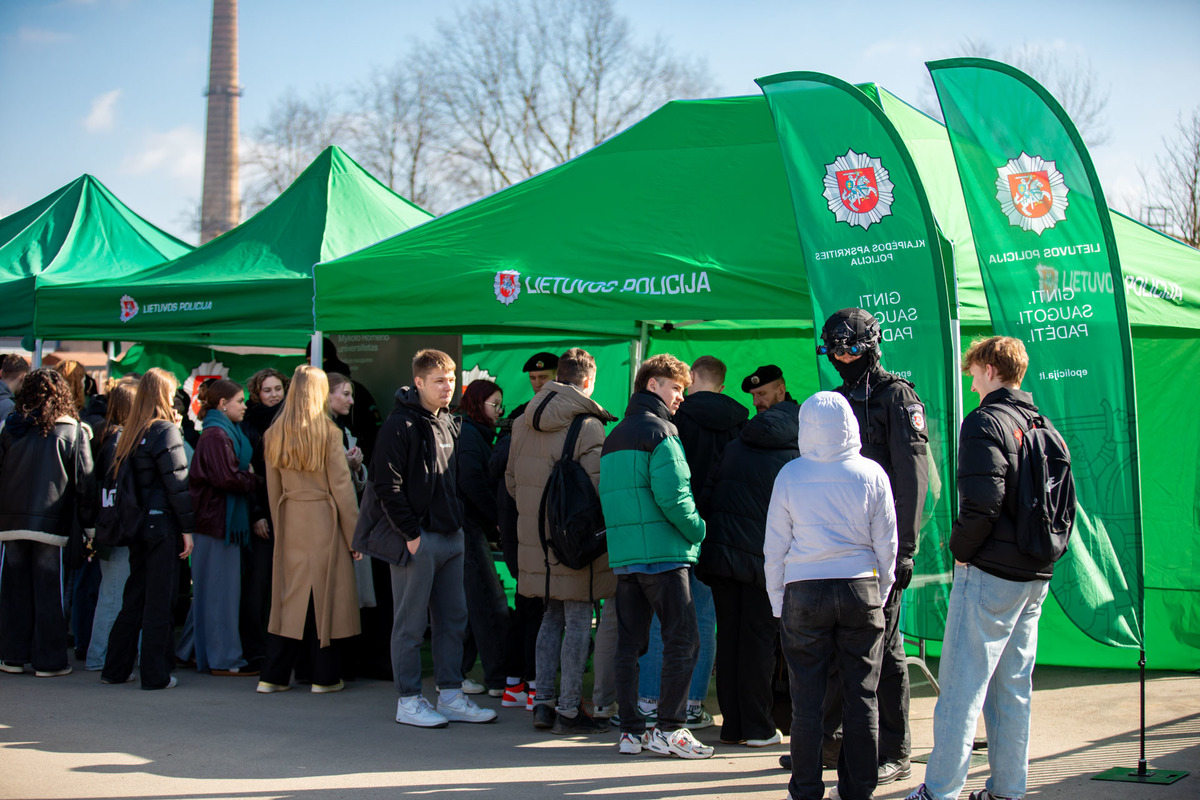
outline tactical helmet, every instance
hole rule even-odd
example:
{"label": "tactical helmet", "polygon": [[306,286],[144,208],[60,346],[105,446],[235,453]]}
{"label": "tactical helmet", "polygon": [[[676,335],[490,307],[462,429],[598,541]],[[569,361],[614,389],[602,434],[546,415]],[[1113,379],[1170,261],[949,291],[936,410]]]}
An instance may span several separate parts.
{"label": "tactical helmet", "polygon": [[821,337],[824,344],[817,347],[817,354],[822,355],[836,355],[844,353],[858,355],[877,348],[882,337],[880,323],[872,314],[860,308],[847,308],[838,311],[829,317],[822,328]]}

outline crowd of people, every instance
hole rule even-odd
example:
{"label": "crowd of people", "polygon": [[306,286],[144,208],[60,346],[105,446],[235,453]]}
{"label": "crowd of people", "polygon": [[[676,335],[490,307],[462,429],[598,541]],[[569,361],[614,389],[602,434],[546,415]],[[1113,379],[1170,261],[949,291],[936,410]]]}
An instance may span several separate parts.
{"label": "crowd of people", "polygon": [[[596,735],[619,729],[617,751],[703,759],[715,753],[693,733],[715,723],[704,705],[715,666],[721,744],[756,748],[779,744],[790,733],[788,794],[795,800],[824,798],[823,768],[838,770],[834,797],[857,800],[912,774],[908,676],[898,614],[913,568],[929,473],[925,410],[912,384],[881,367],[881,324],[863,309],[844,309],[825,322],[817,351],[836,368],[843,385],[796,403],[778,366],[759,366],[740,383],[756,413],[724,393],[728,367],[712,355],[687,364],[666,353],[640,363],[629,402],[620,420],[593,400],[597,362],[583,349],[534,354],[525,365],[534,397],[506,414],[502,387],[484,378],[465,387],[455,411],[457,365],[441,350],[422,350],[383,420],[348,373],[300,365],[290,377],[266,368],[242,384],[219,378],[199,387],[200,435],[181,415],[188,401],[171,373],[155,368],[111,382],[106,393],[90,397],[79,365],[33,369],[18,355],[0,361],[0,671],[54,677],[71,673],[70,650],[107,685],[138,680],[144,690],[172,688],[180,667],[232,678],[256,675],[256,692],[272,695],[305,683],[316,693],[338,692],[356,676],[391,677],[397,690],[396,722],[421,728],[494,721],[499,713],[472,700],[485,692],[555,735]],[[934,724],[935,748],[914,800],[957,798],[966,777],[975,721],[981,710],[988,724],[992,777],[973,800],[1020,798],[1025,790],[1031,680],[1038,616],[1052,567],[1016,550],[1011,539],[1018,428],[1038,411],[1020,385],[1029,361],[1019,340],[997,337],[973,343],[962,362],[982,403],[964,422],[959,466],[960,512],[949,544],[956,560]],[[558,535],[604,542],[598,554],[579,565]],[[497,549],[518,585],[511,609],[493,561]],[[421,651],[428,634],[436,696],[423,692]],[[583,696],[589,660],[593,671],[591,703]],[[469,679],[478,660],[483,683]]]}

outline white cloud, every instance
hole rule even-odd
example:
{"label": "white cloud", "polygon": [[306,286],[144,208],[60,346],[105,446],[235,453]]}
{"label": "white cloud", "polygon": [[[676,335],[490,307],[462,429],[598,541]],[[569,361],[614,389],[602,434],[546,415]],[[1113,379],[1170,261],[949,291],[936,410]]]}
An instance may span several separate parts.
{"label": "white cloud", "polygon": [[71,41],[75,38],[73,34],[48,29],[28,27],[18,29],[17,38],[19,42],[27,44],[57,44]]}
{"label": "white cloud", "polygon": [[138,175],[156,172],[163,172],[173,178],[199,181],[203,167],[203,140],[201,134],[192,127],[185,125],[165,132],[155,131],[147,133],[140,144],[138,151],[123,160],[120,168],[123,173]]}
{"label": "white cloud", "polygon": [[105,132],[111,130],[114,124],[116,103],[122,93],[122,89],[116,89],[100,95],[93,99],[90,111],[82,123],[87,131],[94,133]]}

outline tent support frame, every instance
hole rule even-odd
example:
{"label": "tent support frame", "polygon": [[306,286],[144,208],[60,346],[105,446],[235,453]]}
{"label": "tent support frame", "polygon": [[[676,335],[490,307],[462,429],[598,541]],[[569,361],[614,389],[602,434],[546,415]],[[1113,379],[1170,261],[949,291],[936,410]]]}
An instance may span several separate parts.
{"label": "tent support frame", "polygon": [[1139,684],[1140,698],[1140,751],[1137,769],[1131,770],[1126,767],[1113,767],[1092,777],[1093,780],[1098,780],[1135,783],[1151,785],[1169,785],[1187,776],[1190,772],[1181,770],[1148,769],[1145,748],[1146,733],[1145,702],[1146,677],[1145,673],[1146,655],[1144,648],[1139,651],[1140,655],[1138,663],[1140,674]]}

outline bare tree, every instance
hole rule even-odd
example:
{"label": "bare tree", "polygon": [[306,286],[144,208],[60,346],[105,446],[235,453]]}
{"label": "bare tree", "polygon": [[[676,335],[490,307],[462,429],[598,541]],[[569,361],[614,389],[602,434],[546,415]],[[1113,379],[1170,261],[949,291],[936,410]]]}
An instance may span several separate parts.
{"label": "bare tree", "polygon": [[353,148],[351,154],[369,171],[395,191],[430,211],[448,201],[443,186],[446,176],[441,163],[446,140],[446,123],[438,104],[430,72],[417,58],[407,58],[387,70],[378,70],[354,92],[356,113],[350,121]]}
{"label": "bare tree", "polygon": [[1164,152],[1157,157],[1157,175],[1151,180],[1143,173],[1143,183],[1146,200],[1143,209],[1143,219],[1153,226],[1195,247],[1200,247],[1200,106],[1196,106],[1187,117],[1181,112],[1178,116],[1174,131],[1163,139]]}
{"label": "bare tree", "polygon": [[310,100],[303,100],[291,89],[273,106],[267,121],[257,129],[251,138],[247,156],[241,162],[248,172],[243,208],[244,215],[253,214],[281,194],[327,146],[338,143],[338,139],[349,132],[347,117],[338,111],[337,96],[332,91],[323,89],[315,92]]}
{"label": "bare tree", "polygon": [[[1090,60],[1080,55],[1069,57],[1060,50],[1038,43],[1027,43],[1019,47],[999,51],[987,41],[967,39],[960,45],[959,55],[997,60],[1015,66],[1043,85],[1058,101],[1070,117],[1089,148],[1100,147],[1111,139],[1105,116],[1111,91],[1098,83],[1095,69]],[[941,120],[941,112],[931,85],[926,86],[926,102],[921,103],[927,111]]]}
{"label": "bare tree", "polygon": [[565,162],[623,129],[670,99],[709,93],[711,84],[705,67],[673,55],[661,38],[644,45],[635,40],[627,20],[616,13],[613,0],[486,0],[461,12],[453,22],[442,22],[434,41],[421,48],[420,58],[433,67],[440,105],[453,129],[446,153],[461,165],[462,192],[471,197],[490,192]]}

